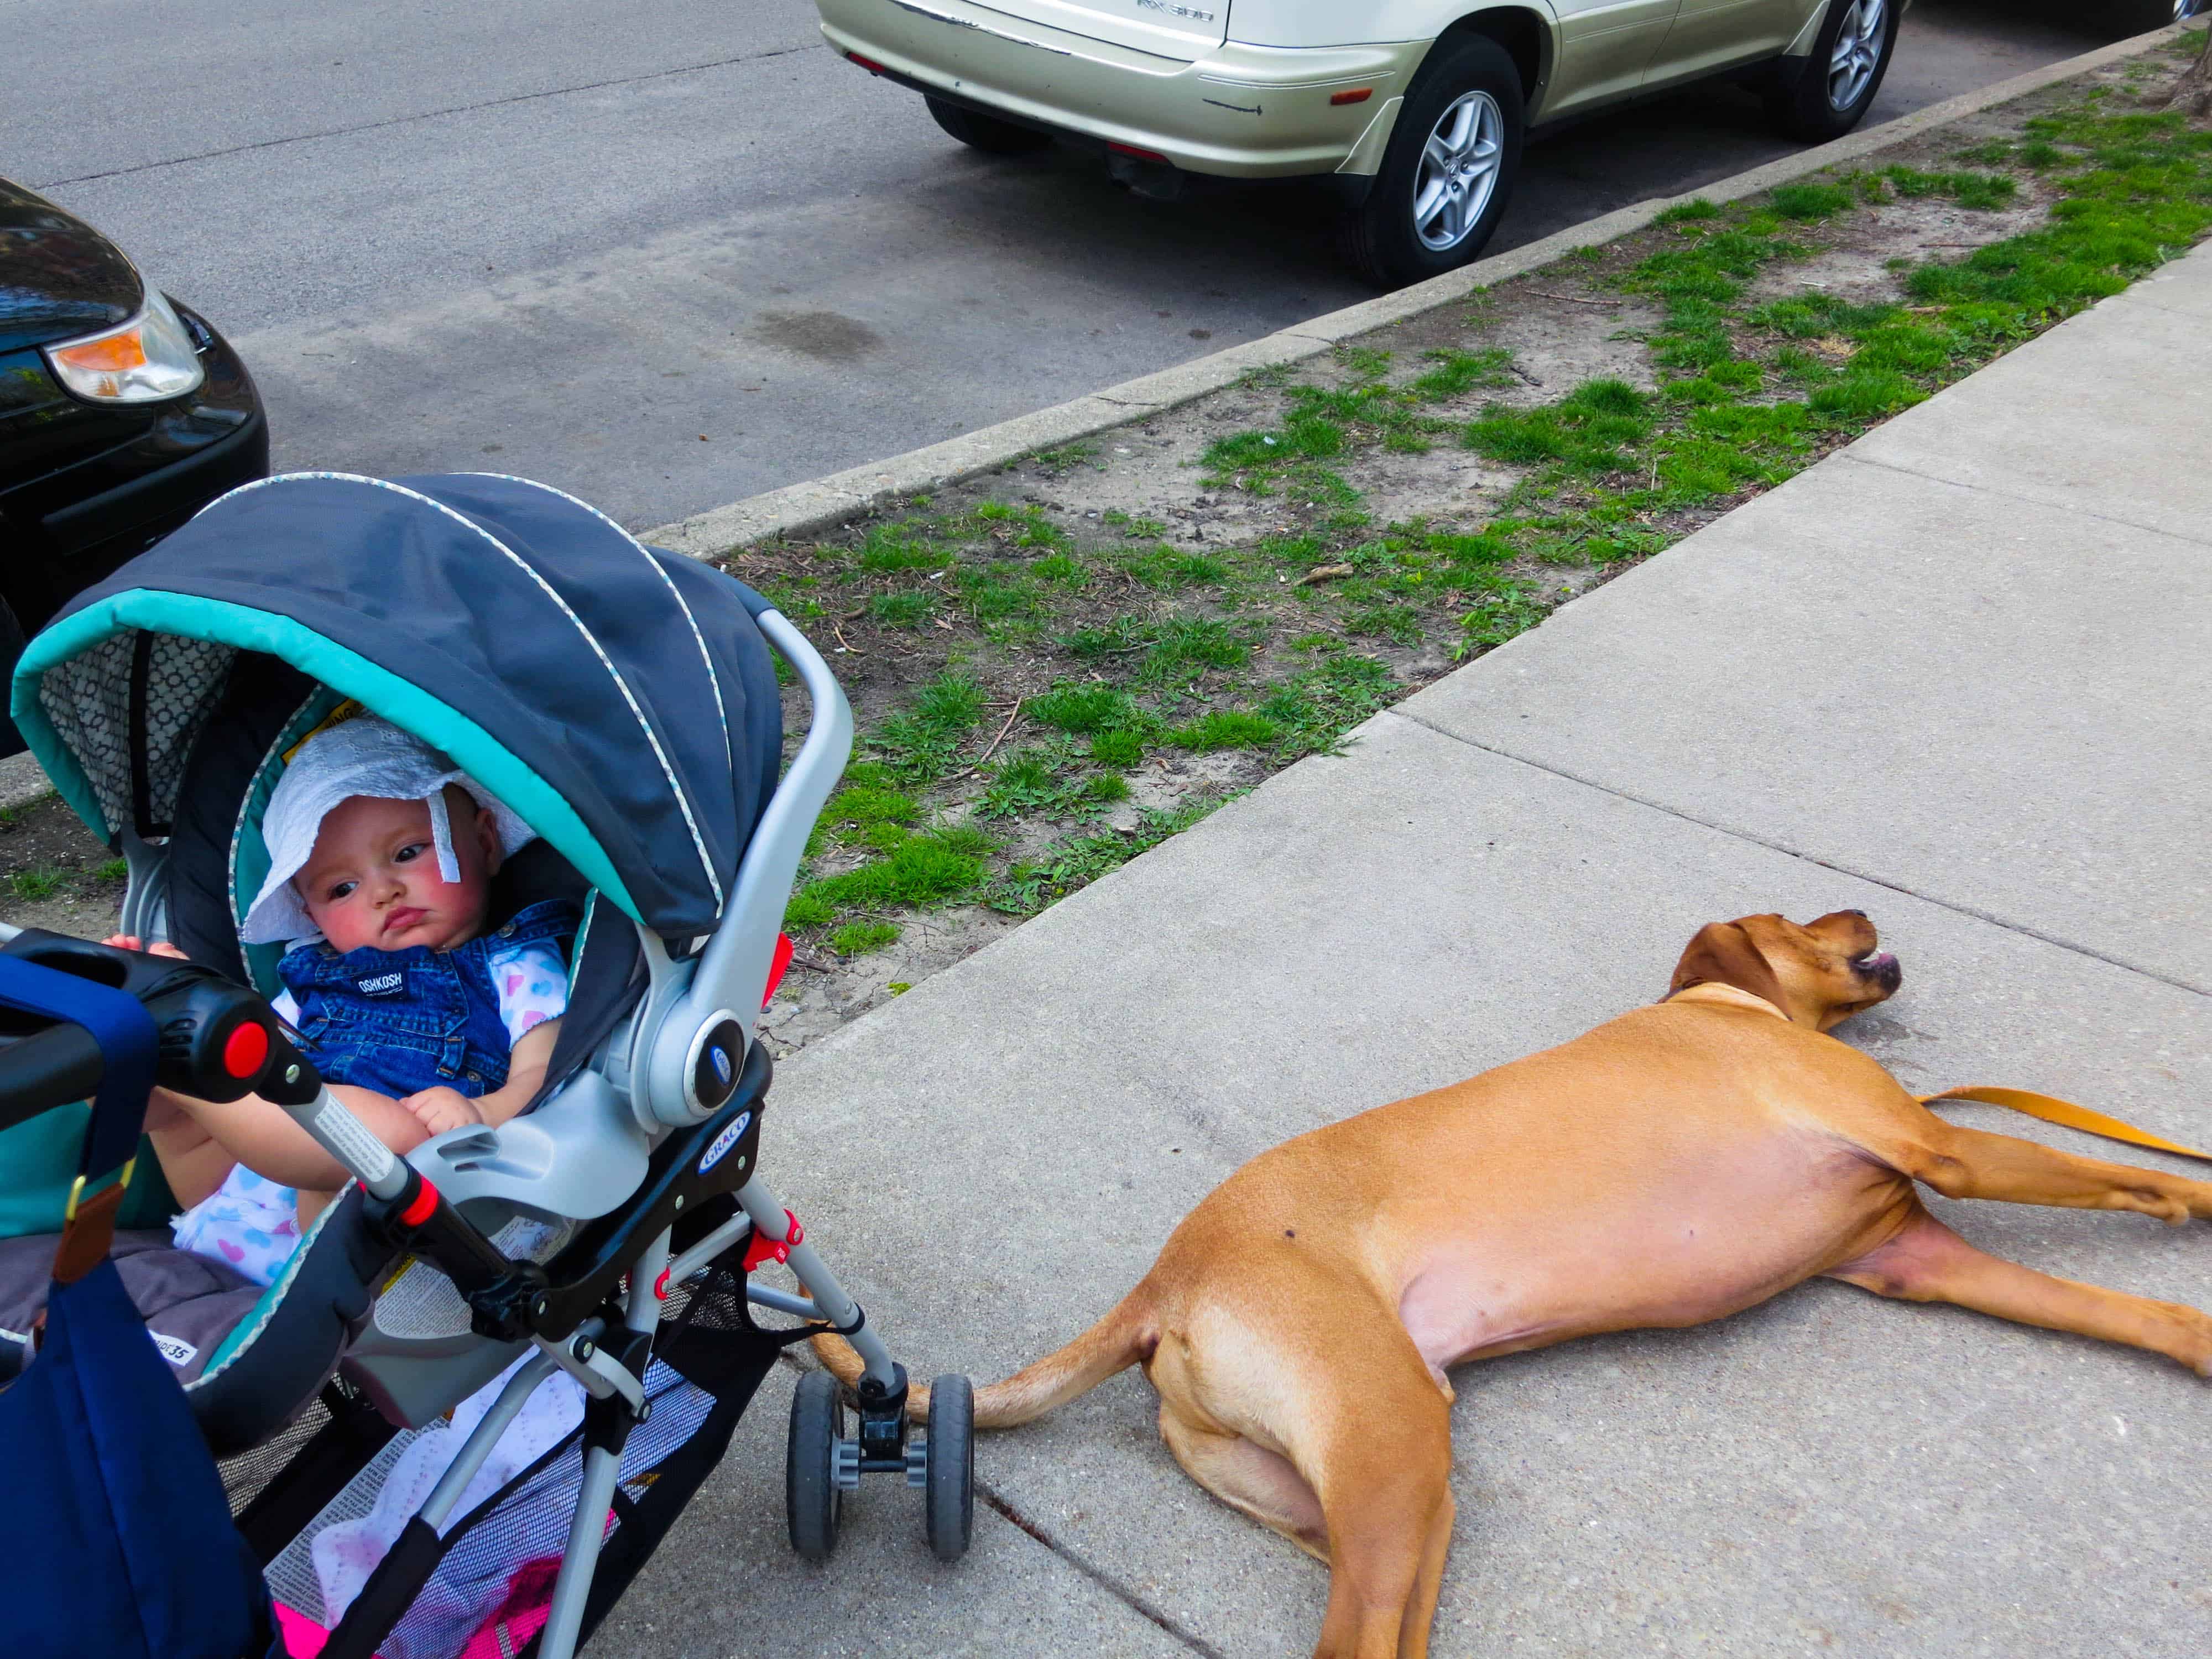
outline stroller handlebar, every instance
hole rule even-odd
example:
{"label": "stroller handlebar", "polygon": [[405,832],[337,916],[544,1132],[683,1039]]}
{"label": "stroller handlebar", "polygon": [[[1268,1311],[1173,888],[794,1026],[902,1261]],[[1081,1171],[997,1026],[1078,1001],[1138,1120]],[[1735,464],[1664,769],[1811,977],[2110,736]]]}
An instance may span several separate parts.
{"label": "stroller handlebar", "polygon": [[0,1128],[9,1128],[54,1108],[89,1098],[96,1092],[104,1068],[99,1043],[86,1029],[72,1024],[54,1024],[32,1034],[8,1040],[0,1048]]}
{"label": "stroller handlebar", "polygon": [[[135,997],[153,1018],[161,1041],[156,1079],[161,1085],[198,1098],[227,1102],[276,1082],[270,1074],[309,1066],[291,1045],[277,1017],[258,994],[191,962],[106,945],[37,929],[21,929],[0,945],[6,955],[100,983]],[[16,1017],[14,1031],[0,1030],[0,1122],[15,1123],[57,1106],[91,1097],[103,1070],[98,1045],[81,1026]]]}

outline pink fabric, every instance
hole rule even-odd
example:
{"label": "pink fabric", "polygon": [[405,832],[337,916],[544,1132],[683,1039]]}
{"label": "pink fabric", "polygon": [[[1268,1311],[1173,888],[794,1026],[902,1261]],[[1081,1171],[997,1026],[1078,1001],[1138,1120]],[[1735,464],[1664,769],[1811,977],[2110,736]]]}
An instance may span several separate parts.
{"label": "pink fabric", "polygon": [[503,1659],[518,1651],[544,1626],[550,1613],[550,1603],[561,1565],[561,1557],[553,1555],[524,1564],[511,1578],[507,1598],[465,1647],[455,1659]]}
{"label": "pink fabric", "polygon": [[291,1659],[313,1659],[322,1651],[329,1638],[330,1632],[281,1601],[273,1601],[273,1607],[279,1634]]}

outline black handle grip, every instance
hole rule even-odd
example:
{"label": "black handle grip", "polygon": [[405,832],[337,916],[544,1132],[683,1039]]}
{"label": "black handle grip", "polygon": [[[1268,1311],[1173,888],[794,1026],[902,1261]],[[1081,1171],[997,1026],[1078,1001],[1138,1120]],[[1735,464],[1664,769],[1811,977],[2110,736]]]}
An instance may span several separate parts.
{"label": "black handle grip", "polygon": [[[302,1068],[289,1093],[303,1086],[311,1099],[318,1083],[312,1066],[292,1048],[273,1012],[258,994],[189,961],[106,945],[35,929],[26,929],[3,948],[8,955],[110,986],[136,997],[153,1018],[161,1040],[157,1079],[161,1085],[196,1098],[225,1102],[257,1091],[271,1073]],[[62,1062],[40,1056],[72,1050],[71,1041],[46,1046],[73,1033],[75,1045],[89,1045],[81,1028],[55,1027],[0,1048],[0,1097],[12,1121],[90,1093],[99,1077],[96,1048],[90,1084],[72,1093],[63,1091]],[[17,1106],[18,1097],[44,1103]]]}
{"label": "black handle grip", "polygon": [[9,1127],[58,1106],[93,1097],[103,1073],[102,1055],[95,1040],[83,1027],[74,1024],[53,1024],[34,1033],[13,1039],[0,1047],[0,1127]]}

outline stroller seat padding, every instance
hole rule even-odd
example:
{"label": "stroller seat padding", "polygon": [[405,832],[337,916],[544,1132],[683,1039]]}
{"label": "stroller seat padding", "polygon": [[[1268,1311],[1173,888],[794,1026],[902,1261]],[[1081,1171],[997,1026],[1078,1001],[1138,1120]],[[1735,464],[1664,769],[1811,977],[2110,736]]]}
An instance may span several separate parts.
{"label": "stroller seat padding", "polygon": [[[201,1376],[223,1341],[259,1301],[264,1289],[223,1263],[175,1249],[166,1230],[117,1232],[111,1251],[124,1286],[179,1382],[189,1383]],[[56,1237],[34,1235],[0,1240],[0,1375],[12,1375],[27,1364],[33,1352],[32,1334],[43,1317],[55,1254]]]}
{"label": "stroller seat padding", "polygon": [[[356,1188],[324,1211],[275,1283],[264,1290],[220,1262],[174,1248],[166,1231],[118,1233],[112,1253],[125,1289],[184,1389],[204,1437],[216,1456],[228,1455],[263,1443],[298,1414],[336,1370],[340,1352],[361,1329],[377,1286],[392,1265],[393,1256],[362,1223],[362,1195]],[[11,1373],[30,1357],[25,1340],[43,1309],[58,1239],[48,1234],[0,1241],[0,1324],[14,1339],[0,1335],[0,1370]]]}

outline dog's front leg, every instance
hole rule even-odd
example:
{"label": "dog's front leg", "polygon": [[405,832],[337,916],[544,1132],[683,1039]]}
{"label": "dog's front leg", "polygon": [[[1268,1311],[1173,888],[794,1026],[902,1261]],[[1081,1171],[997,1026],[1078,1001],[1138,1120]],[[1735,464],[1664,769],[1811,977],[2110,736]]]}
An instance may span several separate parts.
{"label": "dog's front leg", "polygon": [[2212,1184],[2158,1170],[2084,1158],[2028,1139],[1971,1129],[1925,1113],[1918,1134],[1869,1147],[1901,1172],[1949,1197],[2067,1207],[2136,1211],[2178,1225],[2192,1217],[2212,1219]]}
{"label": "dog's front leg", "polygon": [[2166,1354],[2203,1376],[2212,1376],[2212,1318],[2195,1309],[2056,1278],[1978,1250],[1915,1204],[1911,1218],[1886,1244],[1831,1270],[1828,1275],[1881,1295],[1902,1299],[1947,1302],[2021,1323],[2079,1334]]}

